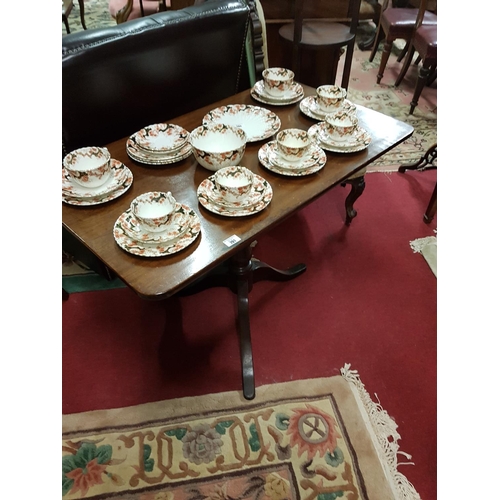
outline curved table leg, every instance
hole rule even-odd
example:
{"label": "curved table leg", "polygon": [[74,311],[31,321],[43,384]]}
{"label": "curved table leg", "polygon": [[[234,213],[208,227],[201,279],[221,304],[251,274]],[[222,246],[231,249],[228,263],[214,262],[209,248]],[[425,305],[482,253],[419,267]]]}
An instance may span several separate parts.
{"label": "curved table leg", "polygon": [[351,185],[351,190],[347,197],[345,201],[346,215],[346,219],[345,224],[349,226],[354,217],[357,215],[357,211],[354,208],[354,204],[356,200],[360,197],[363,192],[365,188],[365,183],[364,176],[359,176],[359,177],[348,179],[340,184],[345,187],[346,183]]}

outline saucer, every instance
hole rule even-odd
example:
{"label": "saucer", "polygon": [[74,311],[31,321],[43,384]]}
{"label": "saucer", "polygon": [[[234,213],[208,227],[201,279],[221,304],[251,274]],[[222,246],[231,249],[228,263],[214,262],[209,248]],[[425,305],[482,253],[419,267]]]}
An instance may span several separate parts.
{"label": "saucer", "polygon": [[219,107],[212,110],[203,117],[203,125],[210,123],[222,123],[226,125],[242,128],[247,136],[247,142],[253,142],[265,139],[275,134],[281,128],[281,122],[278,116],[274,113],[264,108],[256,106],[241,104],[229,105]]}
{"label": "saucer", "polygon": [[258,101],[271,105],[287,105],[295,103],[299,101],[304,97],[303,88],[300,84],[295,82],[292,87],[292,89],[284,93],[283,96],[270,96],[265,89],[263,81],[262,79],[255,84],[251,90],[251,96]]}
{"label": "saucer", "polygon": [[[309,97],[302,99],[299,106],[301,111],[307,116],[316,120],[324,120],[325,116],[330,113],[324,112],[318,105],[316,100],[316,96],[309,96]],[[356,113],[356,105],[345,98],[341,106],[334,112],[340,111],[344,111],[350,113]]]}
{"label": "saucer", "polygon": [[335,142],[331,141],[327,143],[320,139],[321,124],[325,122],[321,122],[310,127],[308,133],[318,144],[322,149],[333,152],[342,153],[349,153],[361,151],[367,148],[371,142],[371,138],[367,131],[360,127],[359,126],[353,135],[353,142]]}
{"label": "saucer", "polygon": [[306,161],[306,163],[302,162],[296,167],[289,163],[281,160],[280,164],[275,163],[277,155],[275,148],[275,141],[271,141],[260,148],[258,152],[258,157],[261,164],[269,170],[286,176],[303,176],[315,173],[322,169],[326,163],[326,153],[318,146],[313,146],[313,151]]}
{"label": "saucer", "polygon": [[160,257],[174,254],[182,250],[195,241],[201,230],[201,223],[199,217],[192,209],[185,205],[181,205],[187,216],[186,230],[177,238],[164,242],[143,242],[130,237],[124,228],[124,221],[127,217],[130,209],[123,213],[116,221],[113,230],[113,235],[116,242],[123,250],[134,255],[148,257]]}
{"label": "saucer", "polygon": [[141,225],[136,219],[130,208],[125,212],[126,216],[122,220],[122,227],[127,234],[130,237],[137,241],[155,243],[155,242],[164,243],[179,238],[188,228],[188,214],[184,208],[180,203],[176,203],[175,210],[171,219],[164,230],[160,232],[152,233],[141,227]]}
{"label": "saucer", "polygon": [[117,160],[111,159],[111,174],[104,184],[95,188],[87,188],[76,183],[64,167],[62,169],[62,192],[66,197],[70,197],[86,199],[90,199],[103,196],[110,193],[119,187],[124,182],[127,175],[126,171],[127,167]]}
{"label": "saucer", "polygon": [[127,140],[126,147],[127,154],[134,160],[141,163],[149,165],[164,165],[176,163],[188,157],[192,154],[192,149],[188,141],[179,149],[171,153],[157,154],[159,153],[151,153],[143,149],[137,144],[136,132]]}
{"label": "saucer", "polygon": [[230,205],[221,199],[220,195],[217,195],[217,190],[214,183],[214,176],[211,176],[203,181],[198,187],[197,194],[200,204],[208,210],[217,214],[232,217],[247,216],[261,211],[268,206],[272,198],[273,194],[271,186],[265,179],[258,175],[254,174],[254,181],[251,192],[247,203],[237,203]]}
{"label": "saucer", "polygon": [[272,141],[268,143],[268,158],[271,163],[275,166],[281,169],[289,170],[294,171],[298,171],[315,167],[318,161],[317,153],[315,156],[316,149],[314,145],[308,153],[306,157],[299,161],[291,162],[283,159],[278,150],[276,141]]}
{"label": "saucer", "polygon": [[63,191],[62,196],[62,201],[68,204],[78,206],[90,206],[102,204],[114,200],[126,192],[132,184],[133,180],[133,174],[126,166],[116,160],[111,161],[118,163],[123,169],[124,174],[120,185],[110,192],[103,195],[99,195],[91,197],[80,197],[67,194]]}
{"label": "saucer", "polygon": [[189,132],[183,128],[177,125],[164,123],[160,123],[147,126],[140,130],[134,135],[137,146],[146,152],[157,155],[162,155],[176,153],[185,145],[189,137]]}

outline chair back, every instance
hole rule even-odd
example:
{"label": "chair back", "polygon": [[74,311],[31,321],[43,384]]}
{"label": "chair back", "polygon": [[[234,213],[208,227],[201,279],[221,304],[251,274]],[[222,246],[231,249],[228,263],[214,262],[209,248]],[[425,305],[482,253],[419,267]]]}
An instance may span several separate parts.
{"label": "chair back", "polygon": [[103,145],[131,134],[149,124],[165,121],[234,94],[250,87],[247,62],[245,58],[245,44],[250,21],[249,8],[244,0],[208,0],[200,5],[188,7],[182,10],[163,12],[110,27],[79,32],[62,37],[62,118],[63,154],[79,147]]}
{"label": "chair back", "polygon": [[422,25],[422,22],[426,11],[428,6],[428,0],[420,0],[419,10],[417,16],[415,26],[415,30]]}

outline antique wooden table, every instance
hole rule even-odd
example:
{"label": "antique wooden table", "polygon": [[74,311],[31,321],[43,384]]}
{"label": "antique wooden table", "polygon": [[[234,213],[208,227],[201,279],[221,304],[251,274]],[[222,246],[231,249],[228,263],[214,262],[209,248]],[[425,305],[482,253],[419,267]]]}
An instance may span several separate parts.
{"label": "antique wooden table", "polygon": [[[175,294],[192,293],[213,286],[228,286],[238,297],[238,328],[243,380],[244,397],[251,400],[255,394],[248,301],[248,295],[254,283],[263,280],[287,281],[305,271],[305,264],[299,264],[285,271],[272,268],[252,257],[252,245],[260,234],[273,227],[358,171],[412,135],[413,126],[358,105],[359,124],[371,134],[372,141],[368,148],[360,152],[347,154],[327,153],[327,164],[318,173],[301,177],[287,177],[271,172],[260,164],[257,155],[260,147],[273,138],[248,144],[241,164],[266,179],[272,185],[273,197],[271,202],[262,212],[246,217],[225,217],[214,214],[200,205],[196,194],[199,184],[213,173],[198,164],[193,155],[178,163],[164,166],[150,166],[137,163],[126,154],[126,137],[107,145],[112,157],[126,164],[134,174],[133,186],[122,196],[102,205],[87,207],[62,204],[62,225],[89,249],[124,282],[142,298],[149,300],[162,300]],[[141,193],[155,191],[171,191],[178,202],[188,205],[201,217],[201,232],[195,242],[177,254],[158,258],[148,258],[131,255],[120,248],[114,240],[112,232],[115,221],[129,207],[132,200]],[[248,90],[170,121],[190,131],[200,125],[205,114],[218,106],[241,103],[266,107],[276,113],[281,121],[281,129],[294,127],[306,130],[317,122],[301,113],[298,103],[286,106],[267,106],[252,99]],[[315,88],[304,86],[305,97],[315,94]]]}

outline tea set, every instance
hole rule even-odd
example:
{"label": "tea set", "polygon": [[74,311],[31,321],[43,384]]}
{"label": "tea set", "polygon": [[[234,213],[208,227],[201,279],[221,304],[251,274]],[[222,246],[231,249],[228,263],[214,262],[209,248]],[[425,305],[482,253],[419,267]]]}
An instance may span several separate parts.
{"label": "tea set", "polygon": [[[273,138],[258,149],[258,159],[266,169],[284,176],[305,176],[320,171],[326,164],[326,151],[345,153],[360,151],[370,145],[371,137],[359,124],[355,105],[346,99],[347,91],[335,85],[322,85],[316,89],[316,95],[304,98],[302,86],[294,81],[294,72],[285,68],[268,68],[263,71],[262,79],[251,88],[251,96],[256,100],[272,106],[288,105],[300,101],[300,111],[319,122],[306,130],[295,128],[281,129],[281,122],[277,115],[265,108],[241,104],[221,106],[206,114],[201,125],[190,132],[178,125],[170,123],[161,123],[149,125],[131,135],[126,142],[126,150],[129,157],[140,163],[152,166],[167,165],[178,162],[193,154],[199,164],[213,173],[197,187],[197,197],[200,204],[209,211],[222,216],[237,217],[253,215],[265,209],[272,200],[273,192],[270,182],[241,164],[247,143]],[[149,257],[159,257],[177,253],[194,242],[201,231],[201,220],[192,208],[177,201],[171,192],[151,191],[140,195],[133,199],[128,209],[118,217],[113,228],[114,240],[123,250],[134,255]],[[74,150],[63,158],[62,198],[65,203],[84,206],[98,205],[116,199],[129,189],[133,181],[133,175],[129,168],[113,158],[105,147],[85,147]]]}
{"label": "tea set", "polygon": [[62,200],[70,205],[85,206],[98,205],[115,199],[125,193],[132,186],[133,174],[123,163],[111,158],[107,148],[95,147],[84,147],[75,150],[65,156],[63,160],[62,177]]}

